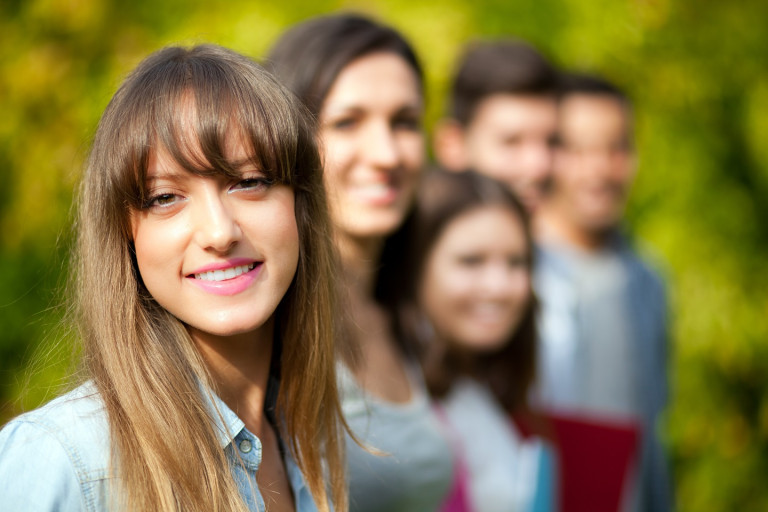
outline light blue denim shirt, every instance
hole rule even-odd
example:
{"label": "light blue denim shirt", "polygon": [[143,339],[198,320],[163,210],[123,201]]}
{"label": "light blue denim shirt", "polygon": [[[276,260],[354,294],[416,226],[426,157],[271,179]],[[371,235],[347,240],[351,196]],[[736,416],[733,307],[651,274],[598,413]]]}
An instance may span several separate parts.
{"label": "light blue denim shirt", "polygon": [[[100,512],[110,509],[109,493],[110,480],[116,477],[110,468],[110,447],[107,417],[100,398],[92,383],[88,383],[54,400],[40,408],[15,418],[0,430],[0,511],[79,511]],[[217,408],[221,415],[213,414],[221,445],[231,465],[233,475],[249,510],[263,512],[266,508],[256,482],[256,473],[261,462],[262,450],[260,440],[246,429],[244,424],[231,409],[212,392],[210,407]],[[301,472],[286,452],[285,465],[298,512],[308,512],[317,510]],[[235,449],[244,463],[239,464]]]}

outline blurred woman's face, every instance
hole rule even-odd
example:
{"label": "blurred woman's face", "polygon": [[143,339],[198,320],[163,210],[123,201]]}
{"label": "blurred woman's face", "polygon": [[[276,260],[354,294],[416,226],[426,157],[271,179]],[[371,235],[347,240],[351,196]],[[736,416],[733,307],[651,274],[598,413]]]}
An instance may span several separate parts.
{"label": "blurred woman's face", "polygon": [[353,238],[385,237],[399,227],[411,203],[424,158],[424,137],[422,131],[423,102],[416,73],[403,58],[393,53],[375,53],[358,58],[343,69],[330,89],[320,112],[320,139],[325,165],[325,176],[332,218],[343,235]]}
{"label": "blurred woman's face", "polygon": [[461,214],[449,222],[427,256],[420,285],[419,296],[421,306],[439,337],[458,347],[479,352],[496,350],[508,342],[518,327],[531,300],[531,288],[529,258],[530,251],[521,218],[509,208],[502,206],[483,206]]}

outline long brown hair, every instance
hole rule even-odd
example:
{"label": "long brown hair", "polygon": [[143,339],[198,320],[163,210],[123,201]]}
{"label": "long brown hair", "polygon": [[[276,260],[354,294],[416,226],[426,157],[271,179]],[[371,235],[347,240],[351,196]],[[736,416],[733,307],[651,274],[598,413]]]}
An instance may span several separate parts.
{"label": "long brown hair", "polygon": [[[330,494],[336,510],[346,510],[341,410],[335,380],[336,295],[334,277],[336,267],[319,158],[311,117],[273,77],[249,59],[221,47],[206,45],[191,48],[169,47],[150,55],[131,73],[113,97],[100,121],[80,190],[75,280],[86,368],[105,404],[112,443],[112,465],[118,477],[115,490],[121,505],[133,510],[235,511],[246,510],[217,437],[202,389],[214,387],[203,361],[182,323],[155,302],[141,281],[132,246],[129,213],[144,203],[147,163],[154,147],[161,145],[191,173],[231,175],[234,171],[223,153],[228,132],[236,129],[250,145],[255,163],[275,181],[292,187],[295,195],[295,212],[300,238],[300,257],[295,277],[275,313],[275,350],[281,350],[278,368],[281,378],[276,410],[283,439],[305,477],[320,510],[329,510],[326,480],[330,478]],[[177,110],[185,98],[192,98],[196,107],[195,142],[183,139]],[[198,143],[204,158],[196,158],[189,145]]]}
{"label": "long brown hair", "polygon": [[532,262],[532,242],[527,213],[518,199],[503,185],[495,180],[470,171],[456,173],[433,169],[425,175],[420,185],[414,210],[392,246],[391,255],[400,259],[387,274],[387,286],[381,289],[382,299],[394,312],[396,319],[396,330],[407,346],[416,352],[421,360],[428,389],[434,397],[441,398],[447,394],[458,377],[465,375],[487,382],[500,404],[510,413],[526,405],[527,391],[534,378],[536,350],[535,300],[532,295],[519,327],[509,341],[496,351],[473,355],[457,349],[445,340],[437,338],[418,302],[418,291],[428,256],[447,226],[459,216],[477,208],[497,205],[508,209],[522,220],[529,253],[529,269]]}

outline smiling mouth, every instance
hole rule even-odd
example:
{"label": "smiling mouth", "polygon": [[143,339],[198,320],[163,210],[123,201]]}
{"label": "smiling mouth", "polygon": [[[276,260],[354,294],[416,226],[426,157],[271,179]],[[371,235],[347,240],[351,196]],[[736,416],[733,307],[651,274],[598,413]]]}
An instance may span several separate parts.
{"label": "smiling mouth", "polygon": [[235,278],[254,269],[258,263],[254,262],[250,264],[231,267],[226,269],[209,271],[193,275],[194,279],[198,280],[215,282],[219,282]]}
{"label": "smiling mouth", "polygon": [[390,183],[375,183],[377,184],[360,185],[353,188],[352,193],[357,200],[362,202],[381,206],[388,205],[395,201],[399,195],[399,187]]}

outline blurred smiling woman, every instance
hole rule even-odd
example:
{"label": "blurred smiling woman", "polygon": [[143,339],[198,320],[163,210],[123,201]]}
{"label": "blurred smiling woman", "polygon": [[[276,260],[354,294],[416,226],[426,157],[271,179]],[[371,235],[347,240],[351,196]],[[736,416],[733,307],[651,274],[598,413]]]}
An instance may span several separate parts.
{"label": "blurred smiling woman", "polygon": [[75,281],[87,382],[66,395],[11,421],[0,433],[0,502],[5,510],[269,511],[310,510],[346,510],[340,408],[335,381],[334,264],[319,157],[311,124],[301,108],[267,72],[243,56],[213,45],[190,48],[166,48],[145,59],[120,87],[102,116],[80,191]]}
{"label": "blurred smiling woman", "polygon": [[383,457],[370,453],[347,438],[351,510],[368,511],[424,512],[438,509],[451,483],[453,464],[451,449],[440,423],[431,408],[414,352],[392,333],[392,315],[376,297],[389,263],[388,238],[398,230],[409,212],[425,156],[424,137],[421,125],[424,107],[422,71],[411,47],[397,31],[354,14],[315,18],[292,28],[281,37],[268,57],[268,64],[319,120],[320,149],[323,154],[330,209],[343,267],[342,281],[347,294],[347,320],[344,338],[360,349],[360,360],[355,366],[339,365],[345,418],[359,440],[383,453]]}
{"label": "blurred smiling woman", "polygon": [[552,452],[541,438],[525,436],[512,416],[534,419],[526,400],[534,374],[536,356],[535,301],[531,285],[533,246],[524,205],[501,182],[473,172],[444,172],[436,169],[425,176],[417,194],[416,207],[403,233],[400,271],[393,281],[393,299],[397,306],[399,335],[419,347],[428,389],[449,429],[460,461],[457,482],[449,505],[443,511],[504,512],[509,511],[538,512],[553,510]]}

